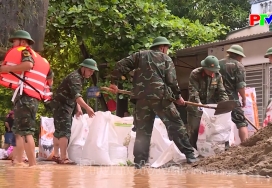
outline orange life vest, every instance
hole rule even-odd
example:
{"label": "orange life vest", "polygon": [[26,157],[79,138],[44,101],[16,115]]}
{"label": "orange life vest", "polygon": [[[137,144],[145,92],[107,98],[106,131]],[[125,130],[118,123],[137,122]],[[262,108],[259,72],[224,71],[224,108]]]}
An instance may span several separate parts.
{"label": "orange life vest", "polygon": [[[32,56],[34,61],[34,65],[32,69],[28,71],[20,72],[14,72],[16,75],[25,80],[25,82],[17,78],[13,75],[9,73],[0,73],[0,85],[15,90],[12,100],[12,102],[19,91],[21,96],[23,92],[29,96],[35,98],[39,100],[50,100],[52,95],[50,88],[46,79],[48,73],[50,69],[50,65],[46,59],[42,57],[32,49],[28,47],[18,46],[20,47],[15,47],[10,49],[6,54],[4,61],[2,65],[6,65],[13,66],[21,64],[22,54],[22,50],[28,50]],[[36,91],[24,82],[28,83],[33,87],[38,91]]]}

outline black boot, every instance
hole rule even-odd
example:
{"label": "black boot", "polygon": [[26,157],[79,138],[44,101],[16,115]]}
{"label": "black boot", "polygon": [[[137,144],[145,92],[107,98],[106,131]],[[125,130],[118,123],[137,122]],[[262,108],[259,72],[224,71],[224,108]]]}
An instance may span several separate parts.
{"label": "black boot", "polygon": [[225,142],[225,151],[227,151],[229,149],[230,145],[229,146],[229,141]]}
{"label": "black boot", "polygon": [[145,162],[146,161],[142,160],[138,163],[135,163],[134,165],[135,169],[140,169],[145,166]]}
{"label": "black boot", "polygon": [[193,153],[186,155],[186,159],[188,164],[194,163],[199,161],[199,159],[197,159],[194,155],[194,153]]}

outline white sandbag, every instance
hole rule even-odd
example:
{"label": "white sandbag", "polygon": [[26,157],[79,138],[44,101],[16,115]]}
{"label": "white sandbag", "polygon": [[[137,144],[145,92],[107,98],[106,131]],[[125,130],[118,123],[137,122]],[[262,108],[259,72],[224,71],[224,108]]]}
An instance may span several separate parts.
{"label": "white sandbag", "polygon": [[171,161],[176,163],[180,163],[186,159],[185,155],[181,153],[173,141],[170,141],[170,145],[165,149],[151,165],[151,167],[156,168],[160,167],[167,163]]}
{"label": "white sandbag", "polygon": [[6,150],[5,149],[1,149],[0,147],[0,160],[5,159],[8,157],[8,154]]}
{"label": "white sandbag", "polygon": [[117,144],[110,144],[109,147],[109,154],[111,161],[113,165],[126,165],[127,163],[127,147]]}
{"label": "white sandbag", "polygon": [[[226,141],[230,141],[231,127],[233,122],[232,123],[231,116],[231,112],[223,114],[218,115],[214,115],[215,110],[214,109],[210,109],[204,108],[203,111],[203,116],[202,114],[199,130],[197,145],[198,151],[200,155],[204,156],[204,157],[213,155],[220,152],[224,151],[225,147],[225,143]],[[209,106],[213,106],[215,107],[218,105],[214,104],[209,104]]]}
{"label": "white sandbag", "polygon": [[[182,154],[176,146],[174,142],[169,140],[167,131],[165,126],[161,120],[157,118],[156,118],[154,122],[154,125],[152,134],[151,138],[150,147],[149,158],[147,162],[153,167],[156,168],[161,166],[169,162],[170,161],[172,161],[176,163],[180,163],[181,161],[186,159],[184,154]],[[132,131],[130,133],[130,141],[128,147],[128,160],[132,162],[134,162],[134,158],[133,151],[136,135],[136,133]]]}
{"label": "white sandbag", "polygon": [[39,159],[42,160],[51,160],[54,154],[53,141],[53,134],[55,130],[53,118],[43,117],[41,117],[40,135],[39,138]]}
{"label": "white sandbag", "polygon": [[132,129],[133,127],[133,117],[125,117],[121,118],[117,116],[113,115],[111,115],[111,124],[114,129],[115,132],[118,136],[118,143],[123,145],[125,140],[125,139]]}
{"label": "white sandbag", "polygon": [[150,148],[149,157],[148,163],[153,164],[171,144],[172,142],[169,140],[167,131],[165,126],[161,120],[157,118],[156,118],[154,122],[153,132],[152,132]]}
{"label": "white sandbag", "polygon": [[83,148],[82,157],[80,163],[80,164],[85,165],[112,165],[112,163],[109,156],[109,141],[108,139],[111,114],[109,111],[105,112],[100,112],[100,111],[95,113],[95,117],[94,118],[90,118],[87,120],[89,127],[89,133],[84,146]]}
{"label": "white sandbag", "polygon": [[134,145],[136,137],[136,132],[131,131],[130,133],[129,142],[128,147],[127,145],[128,149],[128,161],[132,162],[133,164],[134,160],[134,154],[133,156]]}
{"label": "white sandbag", "polygon": [[68,155],[71,160],[77,163],[80,163],[82,156],[83,146],[85,145],[86,139],[88,135],[89,131],[89,127],[87,123],[87,119],[89,119],[87,114],[86,114],[77,118],[75,117],[73,118],[71,130],[71,136],[69,142],[69,144],[67,150]]}

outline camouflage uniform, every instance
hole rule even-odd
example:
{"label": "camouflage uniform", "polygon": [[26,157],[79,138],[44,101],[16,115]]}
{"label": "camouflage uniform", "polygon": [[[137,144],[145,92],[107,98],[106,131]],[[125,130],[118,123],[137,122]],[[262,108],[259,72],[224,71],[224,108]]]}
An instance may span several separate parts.
{"label": "camouflage uniform", "polygon": [[54,94],[53,100],[51,102],[51,107],[53,112],[54,124],[55,128],[54,137],[58,138],[65,137],[70,138],[71,134],[72,119],[73,113],[76,107],[76,100],[78,97],[82,97],[80,93],[82,92],[82,88],[84,83],[84,78],[81,73],[81,69],[78,69],[68,75],[62,82],[55,93]]}
{"label": "camouflage uniform", "polygon": [[[213,73],[213,77],[210,76],[205,73],[203,67],[201,67],[194,69],[191,73],[189,79],[189,87],[188,85],[189,93],[189,100],[190,102],[206,104],[215,104],[220,101],[224,101],[228,100],[228,97],[224,88],[222,78],[220,73],[216,72]],[[187,119],[188,123],[187,130],[189,134],[190,138],[190,141],[193,147],[197,148],[196,144],[198,137],[198,132],[201,118],[203,113],[199,108],[194,106],[189,105],[186,107],[187,113]]]}
{"label": "camouflage uniform", "polygon": [[[241,105],[239,101],[238,90],[243,88],[246,87],[245,78],[245,69],[243,65],[238,61],[234,59],[228,57],[219,61],[220,65],[220,72],[223,78],[223,83],[230,100],[236,100],[239,106],[241,106]],[[241,107],[234,108],[231,114],[232,116],[232,121],[236,124],[237,128],[238,129],[242,127],[246,127],[248,125],[246,120],[244,116],[244,112]]]}
{"label": "camouflage uniform", "polygon": [[[21,95],[17,95],[14,101],[14,126],[12,127],[14,134],[17,134],[23,136],[30,135],[34,135],[36,124],[36,113],[38,109],[39,101],[38,99],[29,96],[24,93]],[[31,55],[28,50],[23,50],[22,53],[22,58],[21,62],[23,63],[29,61],[27,62],[32,62],[34,65],[34,61]],[[47,76],[47,80],[53,77],[53,72],[50,70]]]}
{"label": "camouflage uniform", "polygon": [[174,98],[179,100],[180,96],[180,89],[176,77],[176,73],[174,65],[170,57],[158,50],[147,50],[135,53],[128,57],[118,62],[115,69],[112,73],[113,82],[124,75],[135,69],[135,72],[133,78],[133,87],[132,91],[133,95],[131,99],[137,100],[135,108],[134,121],[136,128],[136,138],[134,148],[135,164],[142,164],[148,160],[151,135],[156,114],[158,115],[165,125],[168,131],[169,139],[174,141],[180,151],[186,155],[187,159],[194,159],[193,148],[191,147],[186,129],[175,106],[170,100]]}

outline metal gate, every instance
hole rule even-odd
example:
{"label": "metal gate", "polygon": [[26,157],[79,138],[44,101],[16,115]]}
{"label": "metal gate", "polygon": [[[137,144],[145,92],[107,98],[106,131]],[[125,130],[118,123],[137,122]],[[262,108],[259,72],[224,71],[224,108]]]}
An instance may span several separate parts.
{"label": "metal gate", "polygon": [[268,100],[267,99],[267,95],[268,91],[267,88],[268,82],[267,75],[266,67],[268,68],[266,64],[260,64],[262,65],[257,65],[249,66],[245,67],[246,71],[246,81],[247,87],[250,87],[255,88],[258,111],[260,125],[262,125],[263,120],[265,116],[266,104]]}

